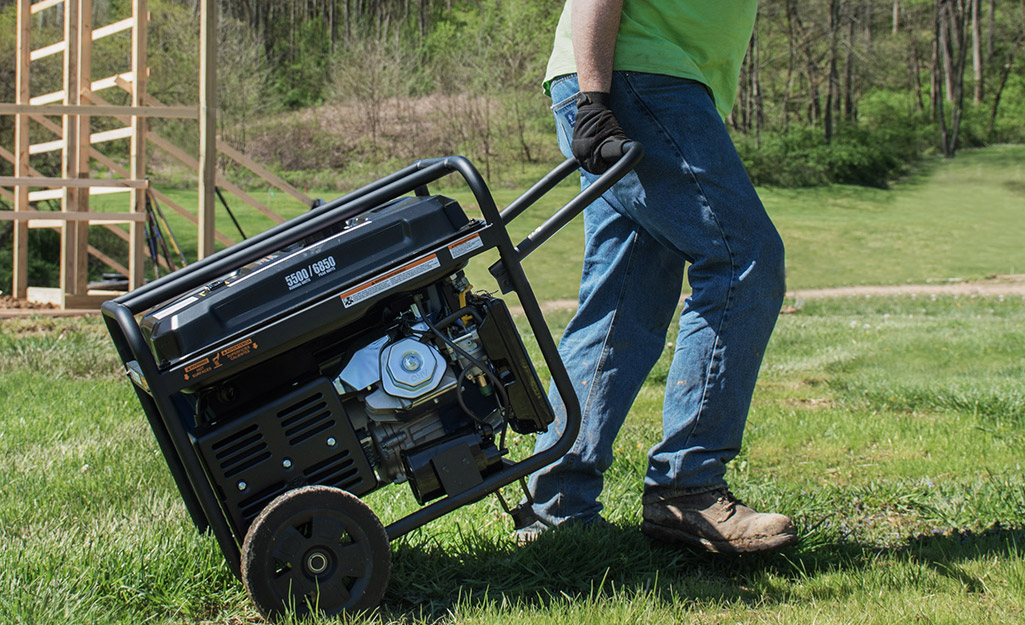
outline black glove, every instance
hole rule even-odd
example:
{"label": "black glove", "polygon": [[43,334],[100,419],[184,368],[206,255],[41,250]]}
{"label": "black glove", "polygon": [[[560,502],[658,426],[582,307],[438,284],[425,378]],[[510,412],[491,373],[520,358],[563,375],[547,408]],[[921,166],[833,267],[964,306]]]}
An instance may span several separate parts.
{"label": "black glove", "polygon": [[605,153],[612,156],[602,157],[603,148],[607,145],[620,146],[629,140],[608,106],[610,94],[603,92],[581,92],[577,98],[577,114],[571,144],[571,152],[585,170],[596,175],[602,174],[614,164],[622,153],[622,149],[604,149]]}

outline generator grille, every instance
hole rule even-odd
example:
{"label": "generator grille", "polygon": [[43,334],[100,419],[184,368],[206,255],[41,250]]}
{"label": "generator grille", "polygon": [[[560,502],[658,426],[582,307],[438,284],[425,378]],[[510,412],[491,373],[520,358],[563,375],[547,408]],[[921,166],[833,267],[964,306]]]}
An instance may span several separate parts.
{"label": "generator grille", "polygon": [[236,418],[214,423],[210,430],[197,437],[196,443],[236,530],[243,534],[256,516],[276,497],[291,489],[314,484],[333,486],[360,496],[377,488],[377,479],[330,380],[317,378]]}
{"label": "generator grille", "polygon": [[271,456],[263,437],[257,425],[255,424],[232,434],[217,442],[212,446],[215,456],[224,475],[229,478],[239,474],[267,459]]}
{"label": "generator grille", "polygon": [[323,393],[315,392],[283,410],[278,412],[278,418],[290,445],[295,446],[331,428],[335,425],[333,413],[324,397]]}

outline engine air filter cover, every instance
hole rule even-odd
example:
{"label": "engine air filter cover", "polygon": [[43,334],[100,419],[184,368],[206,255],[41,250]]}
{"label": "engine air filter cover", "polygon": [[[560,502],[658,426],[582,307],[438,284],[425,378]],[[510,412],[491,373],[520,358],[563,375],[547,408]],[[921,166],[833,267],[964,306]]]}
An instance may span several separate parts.
{"label": "engine air filter cover", "polygon": [[414,399],[437,388],[445,374],[445,364],[440,353],[431,347],[413,338],[405,338],[386,347],[381,353],[382,386],[387,393],[396,397]]}

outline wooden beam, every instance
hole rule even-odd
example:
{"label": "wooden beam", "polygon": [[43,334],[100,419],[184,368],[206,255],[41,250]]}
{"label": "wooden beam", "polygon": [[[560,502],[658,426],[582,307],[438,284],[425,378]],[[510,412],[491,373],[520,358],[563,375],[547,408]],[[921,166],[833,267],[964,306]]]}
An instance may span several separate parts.
{"label": "wooden beam", "polygon": [[67,41],[60,41],[53,44],[34,50],[30,53],[30,60],[34,61],[66,51],[67,45]]}
{"label": "wooden beam", "polygon": [[83,309],[90,310],[99,309],[103,303],[118,296],[114,294],[99,295],[91,293],[86,295],[67,294],[64,298],[64,309]]}
{"label": "wooden beam", "polygon": [[[135,26],[132,31],[131,57],[132,79],[131,106],[142,109],[147,88],[148,60],[147,54],[148,10],[147,0],[132,0],[132,14],[135,20]],[[146,139],[147,123],[145,117],[134,115],[130,119],[131,140],[129,157],[131,178],[137,180],[145,178],[147,165],[146,152]],[[142,223],[134,223],[129,226],[129,288],[133,290],[144,285],[145,231]],[[131,193],[131,212],[145,215],[146,189],[137,189]],[[116,79],[113,86],[117,86]]]}
{"label": "wooden beam", "polygon": [[136,20],[134,16],[94,29],[91,34],[92,42],[117,33],[132,29],[135,25]]}
{"label": "wooden beam", "polygon": [[77,188],[100,187],[138,189],[146,189],[149,185],[149,180],[138,180],[104,179],[79,178],[35,177],[20,177],[0,176],[0,186],[22,186],[29,187],[62,188],[66,187]]}
{"label": "wooden beam", "polygon": [[137,191],[137,189],[133,187],[118,188],[112,187],[95,187],[89,189],[90,196],[97,195],[107,195],[119,193],[129,193]]}
{"label": "wooden beam", "polygon": [[[193,225],[198,226],[198,218],[190,212],[183,208],[168,197],[155,189],[150,188],[150,191],[158,202],[169,207],[177,213],[187,219]],[[236,242],[216,229],[214,233],[216,240],[227,246],[233,245]]]}
{"label": "wooden beam", "polygon": [[202,259],[214,253],[216,165],[217,53],[217,24],[218,2],[214,0],[200,0],[200,52],[199,75],[200,130],[199,151],[199,209],[198,257]]}
{"label": "wooden beam", "polygon": [[[218,173],[215,178],[215,184],[232,193],[276,223],[282,223],[286,219],[251,196],[239,187],[222,176]],[[179,148],[165,139],[150,132],[148,137],[150,141],[167,152],[189,168],[197,168],[199,164],[196,160]]]}
{"label": "wooden beam", "polygon": [[[16,156],[8,151],[1,147],[0,148],[0,156],[14,165],[16,162]],[[32,176],[41,177],[44,175],[39,172],[30,166],[29,165],[27,174],[31,177]],[[59,133],[59,127],[57,127],[58,131]]]}
{"label": "wooden beam", "polygon": [[0,198],[2,198],[9,202],[13,205],[14,200],[14,196],[11,192],[6,190],[7,189],[0,188]]}
{"label": "wooden beam", "polygon": [[[98,249],[91,245],[88,248],[88,253],[102,262],[106,265],[122,274],[127,276],[129,272],[127,268],[108,256]],[[162,263],[166,265],[166,262]]]}
{"label": "wooden beam", "polygon": [[30,5],[31,14],[35,14],[41,11],[51,7],[55,6],[64,2],[64,0],[44,0]]}
{"label": "wooden beam", "polygon": [[104,106],[26,105],[8,104],[0,104],[0,115],[28,114],[37,115],[64,115],[68,114],[77,115],[106,116],[132,116],[183,119],[198,119],[198,109],[193,106],[153,107],[139,107],[110,105]]}
{"label": "wooden beam", "polygon": [[282,191],[294,197],[308,206],[312,206],[313,200],[300,191],[277,176],[241,152],[224,142],[218,140],[217,145],[219,152],[234,160],[259,176],[268,183]]}
{"label": "wooden beam", "polygon": [[[63,57],[63,78],[64,106],[80,105],[79,58],[82,49],[80,12],[83,4],[77,0],[64,3],[64,39],[66,45]],[[85,292],[87,253],[86,248],[79,249],[81,230],[88,228],[74,220],[70,220],[61,230],[60,263],[60,286],[64,294]],[[61,161],[61,178],[71,181],[88,177],[88,172],[83,176],[79,171],[79,140],[77,120],[75,116],[64,114],[62,118],[62,137],[64,144]],[[61,207],[64,214],[80,215],[81,187],[64,184],[61,189]]]}
{"label": "wooden beam", "polygon": [[92,133],[89,140],[90,144],[95,144],[122,139],[131,138],[135,136],[135,129],[132,127],[124,127],[100,132]]}
{"label": "wooden beam", "polygon": [[126,72],[120,74],[92,81],[90,88],[91,91],[100,91],[118,86],[119,80],[134,82],[134,72]]}
{"label": "wooden beam", "polygon": [[[238,150],[218,139],[216,143],[217,150],[255,173],[266,182],[291,195],[308,206],[312,206],[313,200]],[[159,143],[150,139],[156,144],[173,155],[186,165],[193,168],[197,168],[197,161],[166,140],[158,139]],[[146,103],[151,106],[160,107],[166,106],[155,98],[147,94]],[[269,217],[279,223],[284,219],[270,209],[258,203],[260,207],[270,212]],[[127,84],[121,85],[123,89],[127,89]]]}
{"label": "wooden beam", "polygon": [[[89,156],[108,168],[113,173],[123,178],[129,178],[129,170],[123,167],[111,159],[94,148],[89,148]],[[41,115],[32,115],[31,119],[57,135],[61,134],[61,128],[56,124]],[[30,170],[29,175],[42,177],[42,175],[34,170]]]}
{"label": "wooden beam", "polygon": [[65,141],[62,139],[48,142],[29,145],[28,154],[33,155],[61,150],[63,150],[65,146]]}
{"label": "wooden beam", "polygon": [[[29,57],[32,7],[31,0],[18,0],[16,21],[17,31],[16,40],[17,52],[16,79],[16,104],[23,105],[30,103],[30,68],[31,62]],[[16,298],[23,299],[27,298],[28,280],[28,251],[27,247],[28,231],[26,222],[15,222],[13,236],[13,262],[12,293]],[[30,168],[29,137],[29,115],[19,114],[15,120],[15,154],[14,173],[15,177],[27,176]],[[19,212],[29,210],[28,187],[16,187],[14,195],[14,211]]]}
{"label": "wooden beam", "polygon": [[43,105],[63,101],[65,98],[65,92],[62,90],[31,98],[27,103],[33,105]]}
{"label": "wooden beam", "polygon": [[137,223],[145,222],[146,214],[128,213],[69,212],[57,211],[44,211],[28,210],[26,211],[0,211],[0,221],[11,221],[20,222],[30,220],[51,220],[63,222],[86,222],[98,224]]}
{"label": "wooden beam", "polygon": [[64,188],[52,189],[44,191],[33,191],[28,194],[29,203],[35,203],[48,200],[59,200],[63,198],[64,192]]}
{"label": "wooden beam", "polygon": [[[82,107],[87,104],[83,96],[86,86],[91,84],[93,27],[93,0],[79,0],[79,50],[76,67],[77,87],[74,100],[68,104]],[[72,117],[78,139],[77,151],[67,156],[75,161],[79,177],[89,178],[91,173],[91,163],[90,154],[91,118],[89,112]],[[75,292],[82,293],[88,291],[89,234],[90,230],[87,224],[82,224],[78,229],[75,245],[76,260],[79,270]],[[90,212],[90,197],[97,188],[78,190],[78,211]]]}

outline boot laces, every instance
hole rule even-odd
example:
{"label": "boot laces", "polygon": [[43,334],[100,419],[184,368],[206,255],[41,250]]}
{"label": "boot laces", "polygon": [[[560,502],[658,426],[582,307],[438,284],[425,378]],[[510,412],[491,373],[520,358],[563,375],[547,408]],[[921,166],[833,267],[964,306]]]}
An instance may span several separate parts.
{"label": "boot laces", "polygon": [[727,519],[735,513],[737,505],[744,506],[746,505],[727,488],[722,490],[717,498],[717,502],[724,506],[724,507],[728,513]]}

